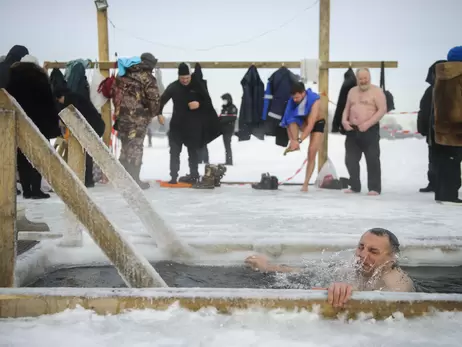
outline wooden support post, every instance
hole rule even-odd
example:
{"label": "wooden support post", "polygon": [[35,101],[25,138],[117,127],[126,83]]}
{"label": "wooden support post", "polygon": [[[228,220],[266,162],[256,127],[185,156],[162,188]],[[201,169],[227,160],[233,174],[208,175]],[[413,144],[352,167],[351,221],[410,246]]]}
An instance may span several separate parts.
{"label": "wooden support post", "polygon": [[120,192],[134,212],[142,222],[148,233],[156,242],[157,246],[170,251],[173,256],[192,256],[193,252],[165,222],[157,212],[153,209],[151,204],[141,190],[138,185],[127,172],[116,158],[113,157],[109,149],[102,144],[97,135],[86,120],[76,108],[71,105],[60,112],[60,117],[70,131],[80,142],[94,159],[104,173],[106,172],[110,181]]}
{"label": "wooden support post", "polygon": [[2,88],[0,90],[0,147],[2,152],[0,163],[0,287],[14,287],[15,283],[16,241],[16,172],[17,135],[16,132],[16,117],[14,107]]}
{"label": "wooden support post", "polygon": [[98,314],[111,315],[123,313],[129,310],[144,309],[165,310],[177,302],[180,307],[193,311],[213,307],[220,313],[231,313],[236,310],[245,310],[259,308],[267,310],[280,309],[290,311],[308,310],[315,311],[325,318],[337,319],[341,315],[349,319],[361,318],[362,313],[370,314],[374,319],[387,319],[397,312],[402,313],[406,318],[424,316],[438,311],[451,312],[462,311],[462,295],[458,294],[367,292],[354,292],[350,301],[342,308],[335,308],[327,302],[327,290],[315,290],[233,289],[200,288],[192,290],[188,288],[125,289],[121,289],[85,288],[52,288],[16,288],[12,289],[0,289],[0,318],[36,317],[41,315],[55,314],[78,306],[94,311]]}
{"label": "wooden support post", "polygon": [[[99,11],[97,8],[97,17],[98,39],[98,43],[99,61],[109,61],[108,17],[107,8]],[[101,110],[101,114],[106,126],[103,138],[104,143],[109,147],[111,140],[112,127],[111,104],[109,100],[103,105]],[[99,66],[101,74],[105,77],[109,77],[110,72],[110,68],[114,67],[114,63],[112,66]]]}
{"label": "wooden support post", "polygon": [[[17,102],[6,93],[2,91],[2,98],[7,94],[15,109],[18,133],[17,139],[19,148],[34,166],[50,184],[57,194],[86,228],[93,239],[116,268],[124,281],[129,287],[163,287],[168,286],[154,269],[144,256],[137,252],[134,247],[111,223],[89,195],[83,183],[76,179],[74,173],[39,131],[33,123],[27,116]],[[13,195],[16,196],[16,190]]]}
{"label": "wooden support post", "polygon": [[[323,144],[318,155],[318,170],[319,172],[328,158],[328,130],[330,126],[328,114],[329,96],[329,68],[321,65],[319,72],[319,92],[321,96],[321,105],[320,109],[326,122],[325,124],[324,139]],[[319,60],[322,62],[329,62],[330,42],[330,0],[320,0],[320,17],[319,40]]]}
{"label": "wooden support post", "polygon": [[[72,171],[75,173],[81,182],[85,182],[85,171],[86,163],[85,152],[78,140],[73,135],[71,131],[67,141],[67,149],[68,153],[67,158],[67,162]],[[60,246],[67,247],[81,247],[83,243],[83,232],[81,224],[67,206],[65,213],[67,221],[67,231],[63,239],[60,243]]]}

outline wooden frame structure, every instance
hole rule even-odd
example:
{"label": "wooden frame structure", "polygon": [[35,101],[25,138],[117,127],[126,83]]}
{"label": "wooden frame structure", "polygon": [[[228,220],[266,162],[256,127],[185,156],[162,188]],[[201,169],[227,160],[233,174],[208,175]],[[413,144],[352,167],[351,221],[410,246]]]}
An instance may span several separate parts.
{"label": "wooden frame structure", "polygon": [[[67,165],[28,117],[18,103],[4,89],[0,89],[0,130],[3,159],[0,163],[0,172],[2,193],[0,199],[0,287],[15,287],[16,241],[17,237],[16,228],[16,155],[18,147],[32,164],[50,184],[69,209],[87,229],[90,235],[116,268],[128,287],[149,287],[166,286],[164,281],[145,258],[137,252],[131,244],[111,223],[89,195],[83,183],[73,170]],[[82,157],[84,152],[80,147],[75,146],[77,153],[76,158]],[[80,172],[83,164],[80,162],[73,168]]]}
{"label": "wooden frame structure", "polygon": [[35,288],[19,288],[17,289],[0,289],[0,318],[33,317],[45,314],[53,314],[80,306],[94,311],[98,314],[118,314],[130,309],[149,309],[164,310],[177,301],[182,307],[192,311],[196,311],[205,307],[214,307],[221,313],[230,313],[235,310],[256,308],[271,309],[284,309],[290,311],[306,310],[317,312],[325,318],[335,318],[342,316],[353,319],[362,313],[370,314],[376,319],[385,319],[400,311],[405,317],[415,317],[431,314],[435,311],[462,311],[462,296],[458,294],[391,293],[377,292],[361,292],[353,293],[352,299],[342,308],[335,308],[327,302],[327,290],[306,290],[230,289],[194,288],[114,289],[64,288],[55,289]]}
{"label": "wooden frame structure", "polygon": [[[319,153],[318,160],[318,171],[328,159],[328,126],[329,82],[329,69],[366,68],[381,68],[382,62],[376,61],[330,61],[330,0],[320,0],[319,11],[320,24],[319,31],[319,59],[320,63],[319,72],[319,92],[321,96],[321,111],[326,121],[326,127],[323,145]],[[107,9],[97,11],[98,36],[99,58],[100,62],[97,63],[103,76],[109,76],[109,71],[115,66],[115,62],[109,62],[108,16],[107,15]],[[279,69],[282,66],[289,68],[300,68],[300,62],[289,61],[285,62],[254,62],[250,61],[234,62],[200,62],[202,68],[209,69],[245,69],[253,65],[259,68]],[[103,106],[102,115],[106,125],[106,131],[103,138],[107,146],[110,142],[112,124],[110,103],[108,102]],[[162,69],[174,69],[178,67],[179,62],[160,62],[156,65]],[[57,68],[64,68],[67,63],[63,62],[45,62],[44,66],[46,69]],[[383,63],[385,68],[398,68],[398,62],[394,61],[387,61]],[[95,67],[93,62],[90,67]],[[196,62],[189,62],[193,64]]]}

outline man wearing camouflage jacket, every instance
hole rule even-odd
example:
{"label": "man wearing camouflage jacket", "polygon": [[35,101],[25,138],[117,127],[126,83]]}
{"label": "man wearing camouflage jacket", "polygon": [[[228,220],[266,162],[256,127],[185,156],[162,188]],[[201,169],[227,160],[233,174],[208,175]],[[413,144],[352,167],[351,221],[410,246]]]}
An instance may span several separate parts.
{"label": "man wearing camouflage jacket", "polygon": [[144,146],[143,144],[149,124],[158,113],[160,98],[157,82],[152,72],[156,65],[157,60],[151,53],[143,53],[141,56],[141,62],[127,68],[125,74],[117,77],[113,86],[113,95],[117,128],[122,145],[119,161],[136,181],[142,189],[147,189],[150,187],[149,183],[140,181],[139,175],[142,163],[143,150]]}

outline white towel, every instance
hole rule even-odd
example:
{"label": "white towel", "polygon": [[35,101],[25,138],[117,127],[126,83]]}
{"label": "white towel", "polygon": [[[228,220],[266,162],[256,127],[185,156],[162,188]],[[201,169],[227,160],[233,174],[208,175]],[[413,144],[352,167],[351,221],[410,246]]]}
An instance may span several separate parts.
{"label": "white towel", "polygon": [[305,83],[310,82],[314,83],[318,83],[320,61],[317,59],[303,59],[300,63],[301,77],[303,82]]}

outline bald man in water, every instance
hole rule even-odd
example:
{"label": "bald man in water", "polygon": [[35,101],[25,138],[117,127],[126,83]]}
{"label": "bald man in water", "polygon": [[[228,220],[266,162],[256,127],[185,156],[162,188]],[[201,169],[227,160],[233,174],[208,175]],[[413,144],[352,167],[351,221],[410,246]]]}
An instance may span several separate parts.
{"label": "bald man in water", "polygon": [[[400,269],[397,263],[397,259],[400,251],[400,245],[398,239],[391,231],[381,228],[374,228],[365,232],[362,236],[357,246],[355,253],[355,265],[354,269],[345,269],[348,271],[353,270],[351,274],[351,283],[333,283],[328,289],[328,301],[335,307],[342,307],[350,298],[353,291],[371,291],[414,292],[415,288],[412,280],[404,271]],[[271,265],[266,257],[259,255],[254,255],[246,259],[245,263],[256,271],[267,272],[284,272],[289,273],[302,272],[303,269],[294,268],[282,265]]]}
{"label": "bald man in water", "polygon": [[350,176],[350,189],[346,190],[345,193],[358,193],[361,191],[360,172],[360,162],[363,152],[366,160],[368,175],[368,185],[369,195],[375,196],[381,194],[381,178],[380,147],[379,143],[380,137],[380,133],[379,122],[386,113],[387,109],[385,94],[381,88],[371,84],[371,76],[368,69],[358,69],[356,73],[357,81],[358,85],[350,90],[342,118],[342,124],[346,132],[345,150],[346,150],[345,162]]}

